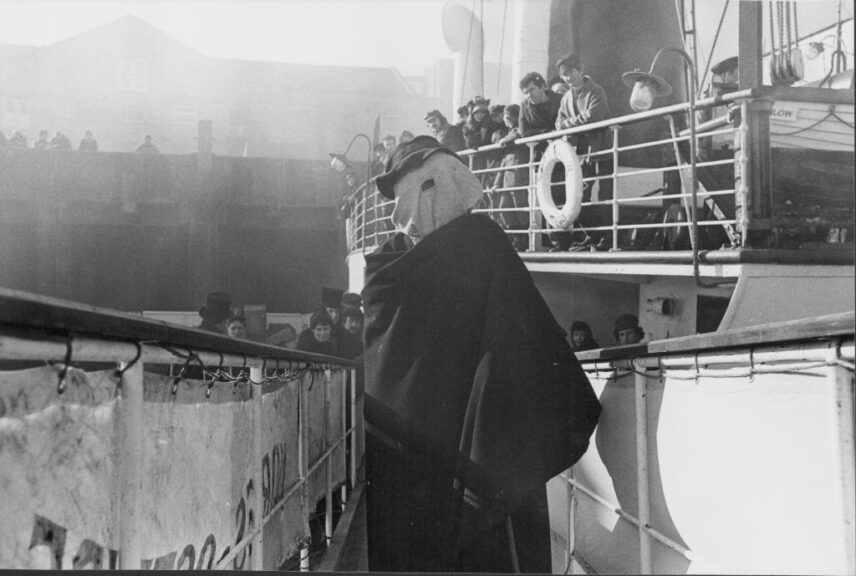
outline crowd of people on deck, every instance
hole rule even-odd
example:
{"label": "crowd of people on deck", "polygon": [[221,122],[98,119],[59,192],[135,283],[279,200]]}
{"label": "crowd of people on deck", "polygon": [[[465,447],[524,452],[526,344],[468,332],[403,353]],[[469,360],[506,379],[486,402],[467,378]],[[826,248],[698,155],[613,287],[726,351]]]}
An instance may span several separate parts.
{"label": "crowd of people on deck", "polygon": [[[362,295],[356,293],[324,287],[319,304],[311,314],[308,323],[299,330],[293,324],[270,324],[263,342],[273,345],[308,352],[351,359],[360,357],[363,352],[363,334],[364,316]],[[206,304],[198,312],[203,321],[198,325],[200,329],[223,334],[236,339],[247,339],[247,321],[242,308],[233,306],[231,296],[220,291],[207,294]],[[646,335],[635,315],[623,314],[616,317],[612,334],[615,340],[614,346],[636,344],[643,341]],[[597,349],[602,347],[594,337],[592,329],[587,322],[576,320],[571,324],[567,334],[571,349],[575,352]]]}
{"label": "crowd of people on deck", "polygon": [[[310,316],[307,324],[298,328],[289,323],[269,325],[263,338],[255,338],[268,344],[308,352],[351,359],[361,356],[363,352],[363,320],[362,297],[358,294],[327,287],[322,289],[320,302]],[[223,292],[210,292],[206,298],[206,304],[198,311],[202,321],[197,327],[203,330],[219,333],[237,339],[248,339],[247,320],[243,307],[233,306],[231,295]]]}
{"label": "crowd of people on deck", "polygon": [[[428,129],[441,145],[455,152],[497,144],[501,147],[472,157],[472,171],[479,171],[480,180],[487,193],[476,208],[497,210],[490,216],[506,231],[520,231],[508,235],[517,251],[528,249],[528,236],[522,232],[529,228],[528,198],[529,170],[525,165],[529,160],[529,148],[516,142],[522,138],[598,123],[612,117],[606,90],[585,72],[584,64],[577,53],[562,55],[555,63],[557,73],[547,80],[538,72],[527,73],[518,84],[523,97],[521,104],[491,104],[490,100],[478,94],[458,108],[456,121],[452,124],[440,110],[430,110],[424,118]],[[581,170],[583,179],[597,178],[597,202],[613,199],[612,176],[615,170],[612,148],[612,131],[608,128],[568,136],[568,140],[581,160]],[[612,234],[589,229],[610,225],[613,208],[607,204],[583,207],[573,228],[583,234],[581,238],[566,231],[552,231],[543,241],[548,251],[604,251],[612,248]],[[711,95],[736,90],[737,57],[730,57],[712,67]],[[398,138],[388,135],[375,145],[371,173],[373,177],[383,173],[397,144],[411,140],[415,135],[406,129]],[[584,181],[581,199],[583,203],[591,202],[596,180]],[[551,189],[554,202],[559,206],[565,202],[565,186],[555,185]],[[539,160],[547,145],[546,140],[535,147],[535,162]],[[552,182],[564,181],[559,164],[552,175]],[[351,174],[349,192],[355,188],[358,179]],[[730,121],[739,123],[739,119],[729,115]]]}
{"label": "crowd of people on deck", "polygon": [[[15,128],[8,139],[2,131],[0,131],[0,147],[6,147],[16,149],[51,150],[72,151],[74,148],[71,140],[62,130],[56,130],[52,137],[48,130],[43,129],[39,131],[37,138],[33,141],[31,146],[23,130]],[[77,147],[78,152],[98,152],[99,148],[97,140],[91,130],[86,130]],[[145,135],[143,141],[133,151],[140,154],[158,154],[159,150],[154,143],[151,135]]]}

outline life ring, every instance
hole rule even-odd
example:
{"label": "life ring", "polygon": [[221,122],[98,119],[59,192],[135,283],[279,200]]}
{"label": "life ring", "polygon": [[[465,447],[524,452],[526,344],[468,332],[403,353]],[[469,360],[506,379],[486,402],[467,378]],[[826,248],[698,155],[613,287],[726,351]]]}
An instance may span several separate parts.
{"label": "life ring", "polygon": [[[581,208],[583,185],[580,161],[572,146],[564,139],[558,139],[550,142],[544,152],[540,162],[536,185],[537,196],[540,209],[551,228],[570,230],[579,214]],[[565,193],[566,201],[562,207],[558,208],[553,199],[551,191],[551,175],[557,162],[561,162],[565,168]]]}

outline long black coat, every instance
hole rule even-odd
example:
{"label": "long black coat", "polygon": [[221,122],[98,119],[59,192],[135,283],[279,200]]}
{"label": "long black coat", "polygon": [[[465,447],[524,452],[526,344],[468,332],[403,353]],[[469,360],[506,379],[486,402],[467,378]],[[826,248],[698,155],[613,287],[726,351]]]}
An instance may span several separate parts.
{"label": "long black coat", "polygon": [[574,464],[585,451],[601,410],[592,388],[526,268],[498,225],[482,215],[464,215],[445,225],[408,250],[400,233],[367,258],[367,283],[363,293],[366,316],[365,342],[369,553],[371,570],[449,571],[467,544],[489,532],[535,490],[543,490],[547,480]]}

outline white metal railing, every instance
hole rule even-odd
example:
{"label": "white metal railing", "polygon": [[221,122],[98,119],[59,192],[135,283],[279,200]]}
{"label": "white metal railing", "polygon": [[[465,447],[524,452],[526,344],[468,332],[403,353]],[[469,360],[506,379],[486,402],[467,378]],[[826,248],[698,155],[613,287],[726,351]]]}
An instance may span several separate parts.
{"label": "white metal railing", "polygon": [[[604,412],[589,450],[580,462],[554,480],[550,506],[568,515],[565,521],[553,522],[554,542],[561,543],[567,571],[574,560],[585,570],[600,573],[778,573],[852,573],[856,567],[856,539],[851,528],[856,520],[856,462],[854,458],[854,336],[843,326],[840,334],[819,340],[792,335],[783,342],[731,338],[729,349],[704,351],[686,337],[679,352],[631,351],[613,354],[614,359],[591,359],[597,352],[582,354],[581,364],[600,397]],[[796,533],[809,540],[795,547],[788,535]],[[615,549],[638,550],[638,556],[612,553]],[[805,496],[805,504],[796,505],[789,494]],[[757,518],[766,530],[752,530]]]}
{"label": "white metal railing", "polygon": [[[320,491],[325,501],[325,538],[333,538],[333,491],[340,490],[343,507],[350,489],[360,480],[363,445],[362,399],[352,362],[242,341],[230,352],[226,337],[220,346],[203,337],[198,347],[191,345],[199,331],[170,327],[180,341],[116,338],[115,325],[103,335],[56,337],[48,330],[4,326],[0,312],[0,359],[7,371],[0,371],[0,482],[5,487],[0,512],[0,568],[64,567],[165,568],[222,568],[277,569],[297,546],[308,559],[308,533],[304,528]],[[203,524],[196,541],[176,550],[157,550],[150,537],[183,545],[192,530],[179,530],[185,516]],[[108,419],[116,434],[86,443],[93,422]],[[95,494],[74,486],[87,480],[114,487],[109,493]],[[50,566],[43,566],[32,551],[42,544],[50,549]],[[81,438],[78,449],[68,451],[62,446],[68,436]],[[53,365],[8,371],[8,364],[34,363]],[[216,460],[224,465],[213,478],[205,463]],[[62,434],[44,434],[44,426],[62,427]],[[63,535],[45,539],[45,524]],[[66,455],[44,468],[54,452]],[[60,424],[55,422],[57,411],[70,415]],[[13,450],[18,444],[32,446],[32,452]],[[169,454],[183,454],[185,461],[168,458]],[[116,481],[101,477],[113,469]],[[115,371],[104,371],[104,364],[118,366]],[[92,461],[101,459],[107,463],[93,468]],[[60,503],[69,494],[73,505]],[[194,495],[198,492],[214,499],[210,501]],[[23,477],[41,479],[22,484]],[[89,509],[79,516],[69,511]]]}
{"label": "white metal railing", "polygon": [[[770,114],[769,104],[779,97],[769,90],[745,90],[713,98],[698,100],[692,112],[696,113],[728,105],[740,108],[742,120],[735,127],[729,124],[725,116],[697,124],[697,144],[709,143],[718,138],[732,141],[731,154],[697,158],[698,192],[693,194],[688,130],[679,131],[676,120],[691,114],[690,104],[677,104],[581,126],[515,140],[511,145],[527,147],[526,161],[504,166],[480,167],[473,172],[485,181],[492,182],[496,174],[509,171],[528,173],[528,181],[511,188],[484,186],[484,200],[472,211],[484,213],[502,224],[502,215],[520,214],[528,224],[518,229],[505,229],[511,237],[525,238],[528,252],[543,251],[541,235],[560,231],[546,227],[538,202],[536,190],[540,153],[545,143],[555,139],[582,136],[601,130],[611,130],[613,142],[611,149],[581,156],[583,162],[612,155],[613,174],[586,176],[582,181],[593,189],[598,181],[612,180],[612,199],[582,202],[582,212],[603,211],[603,221],[584,230],[577,225],[572,234],[593,232],[603,236],[611,250],[661,250],[661,242],[648,245],[643,236],[669,242],[672,249],[693,249],[695,262],[698,249],[746,248],[749,231],[769,227],[771,214],[753,215],[769,196],[771,166],[766,164],[764,149],[770,145],[769,122],[753,120]],[[364,188],[354,195],[349,210],[349,247],[351,251],[372,248],[383,242],[393,231],[389,217],[394,203],[384,198],[370,184],[367,195]],[[641,142],[627,143],[621,131],[625,126],[656,120],[667,122],[669,132]],[[619,159],[630,154],[656,151],[664,153],[663,164],[647,167],[621,166]],[[504,150],[499,144],[458,152],[473,165],[481,164],[481,158],[499,154]],[[677,173],[680,184],[676,192],[666,193],[664,184],[652,184],[650,178],[659,176],[663,179]],[[502,194],[526,192],[522,205],[499,207],[498,200]],[[820,102],[830,95],[812,93],[805,96],[808,102]],[[800,95],[789,93],[781,96],[789,101],[799,101]],[[705,237],[697,240],[697,231],[706,231]],[[665,210],[672,203],[678,204],[679,209]],[[697,221],[693,229],[693,211]],[[836,103],[842,96],[834,94]]]}

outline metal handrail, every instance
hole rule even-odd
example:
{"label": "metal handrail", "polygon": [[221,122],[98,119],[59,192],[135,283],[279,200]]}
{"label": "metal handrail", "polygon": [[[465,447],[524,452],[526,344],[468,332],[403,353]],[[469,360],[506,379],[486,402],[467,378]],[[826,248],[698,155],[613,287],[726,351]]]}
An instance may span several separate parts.
{"label": "metal handrail", "polygon": [[[610,119],[600,122],[524,138],[518,138],[512,145],[529,147],[529,154],[522,152],[523,161],[512,165],[481,167],[473,172],[485,182],[483,205],[472,211],[495,217],[511,213],[531,215],[525,229],[505,230],[508,235],[528,234],[528,253],[540,251],[539,235],[554,231],[542,226],[536,191],[537,162],[535,148],[540,148],[546,141],[608,129],[613,131],[613,146],[608,149],[580,156],[581,161],[612,155],[615,168],[612,174],[587,176],[582,181],[590,186],[595,182],[611,179],[613,183],[613,199],[584,202],[581,207],[612,205],[612,226],[592,228],[599,230],[612,229],[612,250],[620,250],[619,232],[634,229],[686,226],[681,222],[653,224],[619,223],[619,206],[640,206],[651,200],[642,196],[628,196],[628,186],[634,179],[674,173],[691,177],[701,169],[734,166],[735,180],[733,184],[721,182],[715,189],[706,190],[700,185],[693,203],[693,191],[684,186],[680,193],[658,196],[656,202],[681,201],[689,211],[694,203],[695,207],[687,216],[697,220],[696,211],[705,204],[717,212],[697,223],[699,228],[722,226],[726,228],[727,244],[734,248],[746,248],[747,232],[753,224],[750,211],[738,209],[725,220],[712,202],[716,197],[733,196],[735,207],[744,206],[749,199],[751,178],[741,177],[747,170],[757,170],[757,159],[749,158],[751,138],[763,139],[768,135],[752,133],[759,124],[751,122],[750,115],[763,114],[749,105],[754,101],[768,102],[786,96],[792,100],[802,94],[813,101],[816,90],[786,91],[761,87],[698,100],[694,108],[686,102]],[[724,116],[697,125],[696,143],[711,138],[733,135],[734,149],[741,152],[729,158],[698,158],[693,172],[685,155],[686,150],[670,152],[675,155],[675,163],[651,168],[619,168],[619,154],[655,149],[659,147],[684,145],[692,139],[687,129],[673,135],[643,142],[627,143],[621,141],[620,127],[657,118],[671,118],[673,123],[675,115],[728,104],[740,104],[743,122],[737,127],[730,126]],[[373,231],[370,224],[356,231],[358,237],[348,246],[352,250],[375,246],[389,235],[390,231]],[[505,171],[529,171],[529,183],[522,186],[492,188],[495,176]],[[524,189],[528,193],[517,206],[498,208],[490,193],[514,193],[522,196]],[[457,152],[463,158],[469,158],[472,167],[473,158],[508,149],[498,143]],[[369,217],[352,212],[353,223]],[[375,197],[378,211],[388,203]],[[840,93],[826,96],[836,101],[843,99]],[[383,215],[378,221],[384,225],[390,220]],[[694,241],[694,253],[699,247]]]}

